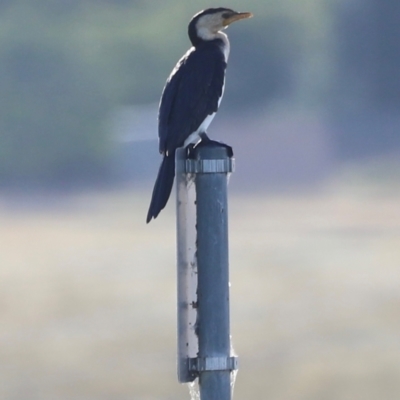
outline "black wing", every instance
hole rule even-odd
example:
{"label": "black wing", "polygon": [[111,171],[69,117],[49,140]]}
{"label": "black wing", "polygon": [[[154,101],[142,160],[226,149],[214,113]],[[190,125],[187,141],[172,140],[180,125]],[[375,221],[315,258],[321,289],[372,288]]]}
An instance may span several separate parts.
{"label": "black wing", "polygon": [[161,98],[159,113],[159,144],[161,153],[173,153],[175,149],[182,146],[185,140],[191,133],[195,132],[207,116],[212,114],[218,110],[219,101],[223,93],[226,66],[226,62],[219,41],[213,41],[192,49],[180,60],[168,79]]}

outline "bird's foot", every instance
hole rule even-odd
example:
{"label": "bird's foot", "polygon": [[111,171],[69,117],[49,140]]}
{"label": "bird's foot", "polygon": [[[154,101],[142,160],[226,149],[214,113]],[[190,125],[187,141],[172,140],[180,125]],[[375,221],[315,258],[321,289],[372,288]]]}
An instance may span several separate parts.
{"label": "bird's foot", "polygon": [[195,148],[199,146],[210,146],[223,147],[227,149],[228,155],[230,158],[234,155],[232,147],[222,142],[210,139],[205,133],[201,133],[200,136],[202,140],[193,147]]}
{"label": "bird's foot", "polygon": [[196,149],[203,147],[209,146],[213,147],[222,147],[226,149],[228,154],[228,158],[232,158],[234,153],[232,147],[224,143],[214,140],[210,139],[206,133],[201,133],[200,136],[201,140],[196,143],[191,143],[186,146],[186,155],[188,159],[195,159],[196,157]]}
{"label": "bird's foot", "polygon": [[196,158],[195,155],[195,151],[197,144],[196,144],[191,143],[186,146],[186,158],[188,159],[192,159]]}

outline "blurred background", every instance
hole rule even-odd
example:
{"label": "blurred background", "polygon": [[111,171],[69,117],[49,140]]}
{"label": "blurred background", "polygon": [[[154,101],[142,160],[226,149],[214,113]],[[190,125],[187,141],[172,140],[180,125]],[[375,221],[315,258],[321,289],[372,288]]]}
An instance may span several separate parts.
{"label": "blurred background", "polygon": [[0,400],[74,399],[189,399],[189,390],[176,379],[175,223],[173,199],[157,220],[146,226],[147,207],[160,158],[157,151],[157,106],[164,83],[175,63],[189,47],[187,25],[193,13],[213,5],[254,12],[255,18],[235,24],[228,30],[231,48],[224,101],[208,133],[234,147],[237,169],[230,179],[231,321],[234,347],[241,359],[234,398],[283,400],[344,399],[396,399],[400,390],[400,164],[400,4],[397,0],[222,0],[216,5],[207,1],[81,0],[0,0]]}

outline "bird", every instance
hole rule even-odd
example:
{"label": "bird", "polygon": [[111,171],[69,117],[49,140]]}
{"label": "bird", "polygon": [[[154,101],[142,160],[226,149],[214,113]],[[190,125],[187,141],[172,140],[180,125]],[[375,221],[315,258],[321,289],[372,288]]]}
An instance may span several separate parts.
{"label": "bird", "polygon": [[208,127],[217,112],[224,92],[225,82],[225,75],[230,49],[230,45],[227,35],[222,31],[232,23],[244,19],[250,18],[254,15],[249,12],[238,12],[228,8],[219,7],[202,10],[193,16],[188,26],[188,35],[192,46],[177,63],[169,76],[163,89],[159,105],[158,120],[159,151],[163,157],[155,183],[146,220],[147,223],[156,218],[167,203],[171,193],[175,175],[175,153],[177,148],[195,146],[200,142],[210,140],[206,133]]}

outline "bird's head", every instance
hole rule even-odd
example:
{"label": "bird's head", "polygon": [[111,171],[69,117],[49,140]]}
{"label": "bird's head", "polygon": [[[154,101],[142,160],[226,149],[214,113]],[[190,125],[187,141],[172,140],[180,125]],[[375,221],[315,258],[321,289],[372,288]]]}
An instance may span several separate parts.
{"label": "bird's head", "polygon": [[227,27],[234,22],[243,19],[251,18],[253,14],[249,12],[237,12],[231,9],[220,7],[222,8],[210,8],[197,13],[192,19],[188,28],[190,39],[193,45],[202,40],[212,40],[216,38],[219,32]]}

